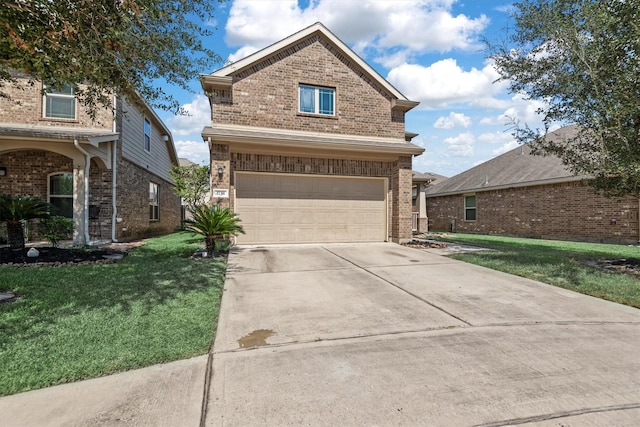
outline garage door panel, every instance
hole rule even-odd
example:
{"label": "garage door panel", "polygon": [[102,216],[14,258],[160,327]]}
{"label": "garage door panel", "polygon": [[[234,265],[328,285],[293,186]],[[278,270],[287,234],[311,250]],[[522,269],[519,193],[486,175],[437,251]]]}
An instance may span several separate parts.
{"label": "garage door panel", "polygon": [[236,211],[239,215],[246,234],[239,236],[239,243],[293,243],[318,242],[384,241],[386,237],[386,191],[385,180],[381,178],[363,179],[348,177],[309,177],[303,176],[236,173]]}

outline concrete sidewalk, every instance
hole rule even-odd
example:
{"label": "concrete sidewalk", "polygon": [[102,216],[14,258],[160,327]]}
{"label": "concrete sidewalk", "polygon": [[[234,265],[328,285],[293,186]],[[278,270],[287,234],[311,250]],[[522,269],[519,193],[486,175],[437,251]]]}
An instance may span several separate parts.
{"label": "concrete sidewalk", "polygon": [[640,406],[640,311],[532,281],[448,259],[427,251],[386,244],[330,245],[311,247],[245,248],[231,256],[214,354],[214,373],[206,420],[208,425],[523,425],[637,425]]}
{"label": "concrete sidewalk", "polygon": [[[528,280],[441,257],[438,250],[413,249],[392,244],[348,244],[240,248],[231,254],[213,356],[212,376],[207,373],[208,355],[114,375],[0,398],[1,426],[198,426],[203,419],[206,425],[423,425],[470,426],[539,425],[543,426],[594,425],[636,426],[640,411],[640,311]],[[212,382],[205,394],[206,378]]]}
{"label": "concrete sidewalk", "polygon": [[0,398],[0,424],[4,427],[69,426],[198,426],[200,421],[208,355],[139,369],[99,378],[56,386]]}

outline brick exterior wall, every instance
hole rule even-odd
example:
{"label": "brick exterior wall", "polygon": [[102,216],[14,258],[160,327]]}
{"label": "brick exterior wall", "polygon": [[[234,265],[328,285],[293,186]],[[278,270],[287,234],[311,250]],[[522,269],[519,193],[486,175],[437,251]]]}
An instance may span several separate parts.
{"label": "brick exterior wall", "polygon": [[[395,111],[392,115],[391,104],[392,96],[366,75],[354,64],[331,44],[319,36],[314,35],[273,56],[266,59],[233,76],[233,90],[219,90],[212,93],[212,122],[217,123],[340,134],[363,135],[404,139],[404,111]],[[336,89],[336,109],[334,118],[298,113],[298,84],[332,87]]]}
{"label": "brick exterior wall", "polygon": [[[165,234],[175,231],[180,226],[181,212],[180,199],[176,196],[170,183],[157,176],[150,173],[125,159],[120,158],[118,162],[117,181],[117,216],[124,219],[117,224],[117,240],[129,240]],[[153,222],[149,218],[149,182],[153,182],[159,185],[159,220]]]}
{"label": "brick exterior wall", "polygon": [[28,78],[18,78],[16,83],[6,83],[1,90],[9,97],[0,97],[0,122],[5,123],[26,124],[48,126],[78,127],[85,128],[112,129],[114,116],[111,108],[104,108],[99,110],[95,120],[91,118],[80,104],[76,102],[76,120],[43,118],[43,104],[42,83],[38,82],[30,84]]}
{"label": "brick exterior wall", "polygon": [[451,220],[455,220],[455,229],[459,232],[487,234],[498,234],[525,237],[600,242],[625,243],[634,243],[639,241],[639,199],[634,197],[618,198],[608,198],[593,193],[590,188],[577,182],[565,183],[480,192],[475,193],[476,197],[477,221],[464,221],[464,195],[457,195],[427,198],[427,211],[429,219],[429,229],[433,231],[450,231]]}

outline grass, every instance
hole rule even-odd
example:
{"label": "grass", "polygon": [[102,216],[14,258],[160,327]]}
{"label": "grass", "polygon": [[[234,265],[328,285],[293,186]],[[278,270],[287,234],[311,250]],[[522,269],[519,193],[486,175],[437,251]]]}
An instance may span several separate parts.
{"label": "grass", "polygon": [[586,264],[587,260],[604,259],[640,259],[640,247],[631,246],[531,239],[496,236],[461,234],[440,235],[437,240],[473,245],[494,249],[494,251],[460,254],[451,257],[456,259],[543,282],[589,295],[638,308],[640,308],[640,279],[625,273],[604,271]]}
{"label": "grass", "polygon": [[0,396],[63,383],[105,375],[134,368],[205,354],[210,347],[216,324],[226,265],[222,260],[189,258],[197,248],[202,247],[202,239],[194,239],[191,234],[177,233],[167,236],[148,240],[116,264],[90,265],[70,267],[18,268],[0,267],[0,289],[14,291],[23,298],[15,302],[0,305]]}

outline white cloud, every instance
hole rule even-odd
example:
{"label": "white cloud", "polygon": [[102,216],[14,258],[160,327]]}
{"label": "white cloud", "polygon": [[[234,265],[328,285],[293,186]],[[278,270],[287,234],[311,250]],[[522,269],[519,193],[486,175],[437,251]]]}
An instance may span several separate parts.
{"label": "white cloud", "polygon": [[485,125],[508,126],[512,126],[514,121],[519,123],[522,125],[527,124],[532,127],[539,126],[543,118],[542,116],[537,113],[537,110],[545,106],[544,102],[537,100],[527,100],[520,94],[516,94],[510,99],[509,106],[501,115],[483,118],[479,123]]}
{"label": "white cloud", "polygon": [[464,128],[468,128],[472,123],[471,118],[461,113],[450,112],[449,116],[442,116],[437,119],[434,124],[433,127],[437,129],[447,129],[447,130],[461,127]]}
{"label": "white cloud", "polygon": [[513,135],[507,131],[497,131],[495,132],[489,132],[483,133],[476,138],[481,142],[491,144],[503,144],[508,143],[514,141]]}
{"label": "white cloud", "polygon": [[322,22],[342,40],[360,53],[367,49],[379,49],[400,48],[410,52],[447,52],[454,49],[471,50],[479,48],[478,38],[489,23],[489,19],[484,15],[474,18],[463,15],[452,16],[450,10],[455,0],[428,0],[405,2],[399,7],[397,2],[378,0],[347,1],[341,0],[312,0],[306,8],[300,8],[297,0],[283,0],[270,2],[246,0],[235,0],[231,8],[226,27],[226,43],[230,46],[254,46],[262,48],[316,22]]}
{"label": "white cloud", "polygon": [[179,159],[180,158],[185,158],[193,162],[201,165],[205,165],[209,164],[210,158],[208,144],[203,141],[179,140],[174,142]]}
{"label": "white cloud", "polygon": [[446,138],[443,142],[448,145],[451,154],[455,156],[470,157],[474,155],[475,136],[470,132],[466,132],[458,135],[458,136]]}
{"label": "white cloud", "polygon": [[227,59],[227,63],[230,63],[235,62],[248,56],[254,53],[260,49],[256,47],[251,45],[245,45],[239,49],[235,52],[229,55]]}
{"label": "white cloud", "polygon": [[517,141],[513,140],[511,141],[506,143],[500,147],[496,149],[492,150],[492,154],[495,155],[499,155],[507,152],[514,149],[520,145]]}
{"label": "white cloud", "polygon": [[194,95],[193,102],[181,106],[188,115],[177,115],[169,118],[167,121],[168,126],[174,136],[195,135],[200,135],[204,127],[210,124],[211,120],[211,112],[208,98],[201,94]]}
{"label": "white cloud", "polygon": [[404,94],[411,99],[421,102],[421,107],[428,108],[443,108],[451,104],[467,103],[473,105],[479,105],[483,103],[490,103],[492,98],[502,91],[504,87],[503,83],[493,83],[499,76],[491,63],[487,64],[481,69],[473,68],[468,71],[463,70],[452,57],[434,63],[427,67],[416,64],[404,64],[393,69],[389,72],[387,79]]}

